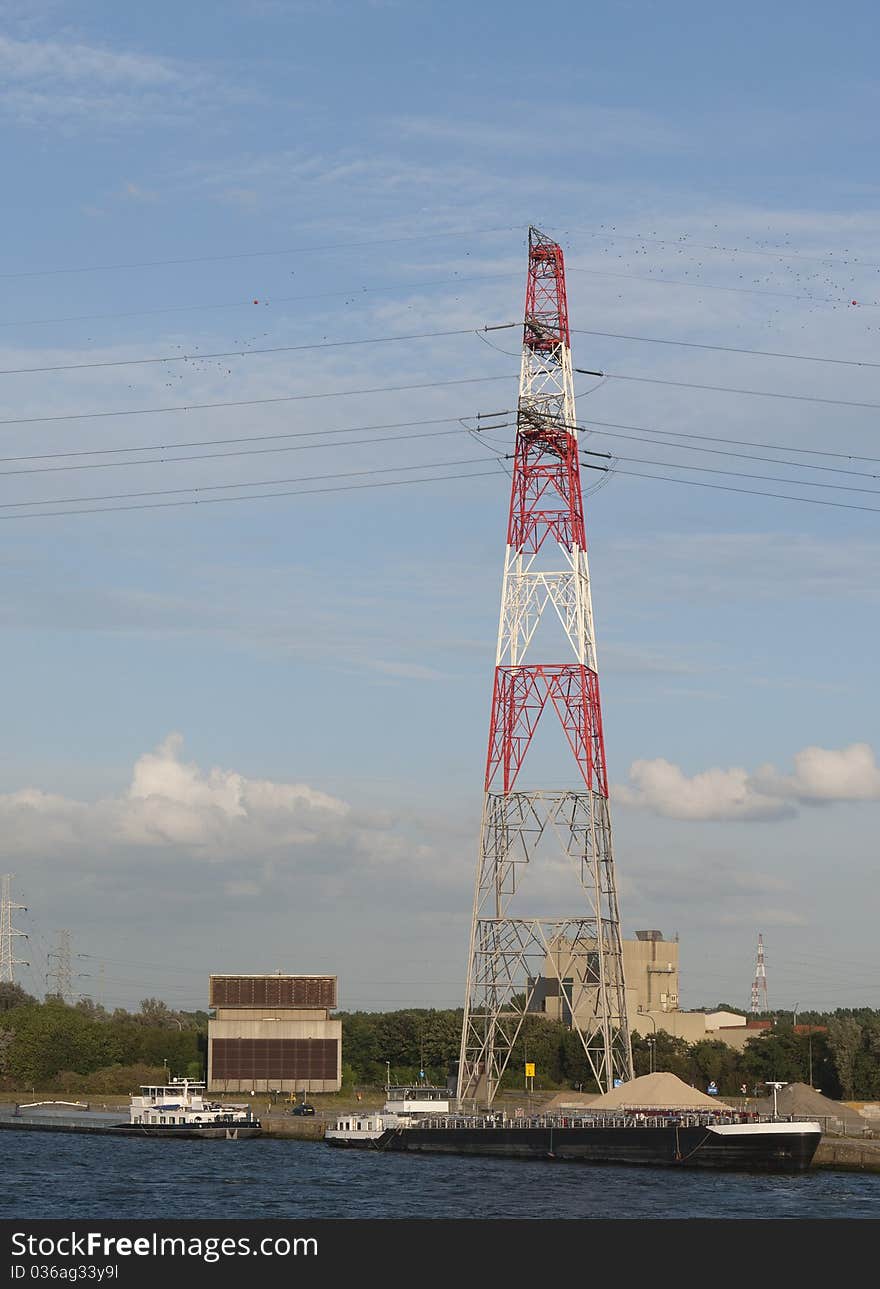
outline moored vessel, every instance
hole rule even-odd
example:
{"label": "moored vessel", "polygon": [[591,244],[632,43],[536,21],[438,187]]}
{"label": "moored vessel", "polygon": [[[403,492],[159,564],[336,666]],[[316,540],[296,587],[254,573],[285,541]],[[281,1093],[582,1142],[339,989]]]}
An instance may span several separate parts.
{"label": "moored vessel", "polygon": [[[398,1113],[390,1096],[381,1112],[344,1114],[325,1133],[326,1145],[366,1148],[382,1151],[484,1155],[522,1159],[540,1159],[753,1171],[798,1172],[809,1168],[821,1137],[821,1125],[815,1120],[804,1121],[743,1113],[723,1104],[701,1105],[702,1096],[667,1074],[662,1085],[668,1102],[679,1100],[685,1104],[650,1104],[637,1085],[652,1081],[656,1097],[656,1075],[638,1079],[570,1113],[531,1115],[501,1111],[470,1115],[432,1111]],[[689,1095],[675,1094],[677,1084]]]}
{"label": "moored vessel", "polygon": [[209,1099],[205,1082],[175,1077],[167,1084],[142,1085],[139,1094],[131,1096],[128,1119],[120,1121],[119,1111],[94,1110],[87,1104],[78,1102],[44,1101],[16,1105],[10,1109],[0,1110],[0,1129],[94,1133],[122,1136],[235,1140],[259,1136],[263,1130],[260,1120],[254,1116],[249,1105],[225,1105]]}

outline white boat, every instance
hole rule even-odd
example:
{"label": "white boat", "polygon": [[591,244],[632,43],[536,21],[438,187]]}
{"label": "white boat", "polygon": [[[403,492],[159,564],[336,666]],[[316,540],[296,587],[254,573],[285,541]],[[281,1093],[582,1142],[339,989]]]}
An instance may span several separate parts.
{"label": "white boat", "polygon": [[104,1109],[99,1110],[80,1102],[43,1101],[0,1108],[0,1129],[97,1133],[119,1136],[233,1139],[256,1137],[262,1133],[262,1126],[248,1104],[224,1104],[208,1099],[206,1083],[185,1078],[172,1078],[168,1084],[141,1085],[139,1095],[131,1095],[128,1121],[120,1120],[120,1111]]}
{"label": "white boat", "polygon": [[129,1131],[135,1135],[213,1138],[221,1137],[231,1139],[259,1136],[263,1128],[248,1104],[226,1105],[210,1100],[207,1095],[207,1086],[204,1082],[182,1078],[173,1078],[167,1085],[141,1085],[140,1094],[131,1096]]}
{"label": "white boat", "polygon": [[381,1138],[384,1134],[435,1116],[445,1116],[450,1113],[451,1101],[448,1089],[424,1084],[386,1086],[386,1101],[381,1111],[353,1111],[339,1116],[335,1124],[325,1130],[324,1139],[328,1144],[351,1145],[366,1145]]}

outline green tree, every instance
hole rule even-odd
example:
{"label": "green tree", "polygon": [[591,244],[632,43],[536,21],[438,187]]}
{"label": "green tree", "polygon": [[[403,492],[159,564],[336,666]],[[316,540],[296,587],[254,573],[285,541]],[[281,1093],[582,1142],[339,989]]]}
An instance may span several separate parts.
{"label": "green tree", "polygon": [[2,982],[0,986],[0,1014],[18,1007],[35,1004],[37,1000],[30,995],[19,985],[13,982]]}
{"label": "green tree", "polygon": [[862,1027],[854,1017],[845,1015],[830,1018],[828,1024],[828,1039],[844,1099],[853,1099],[855,1095],[858,1056],[862,1045]]}

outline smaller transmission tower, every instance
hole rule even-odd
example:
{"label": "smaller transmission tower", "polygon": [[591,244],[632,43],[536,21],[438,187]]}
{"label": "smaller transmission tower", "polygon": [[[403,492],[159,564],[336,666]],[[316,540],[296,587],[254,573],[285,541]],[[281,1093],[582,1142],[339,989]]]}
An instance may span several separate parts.
{"label": "smaller transmission tower", "polygon": [[48,992],[59,997],[66,1003],[72,1000],[72,962],[71,935],[69,930],[63,929],[56,932],[56,947],[47,955],[50,963],[55,962],[54,968],[47,973],[47,982]]}
{"label": "smaller transmission tower", "polygon": [[26,906],[14,902],[11,897],[12,873],[0,877],[0,983],[15,983],[14,967],[19,966],[29,966],[28,961],[14,957],[14,937],[27,938],[27,934],[13,927],[12,922],[13,911],[26,911]]}
{"label": "smaller transmission tower", "polygon": [[762,1011],[766,1012],[768,1008],[767,985],[762,933],[758,933],[757,958],[755,975],[752,987],[751,1012],[757,1014]]}

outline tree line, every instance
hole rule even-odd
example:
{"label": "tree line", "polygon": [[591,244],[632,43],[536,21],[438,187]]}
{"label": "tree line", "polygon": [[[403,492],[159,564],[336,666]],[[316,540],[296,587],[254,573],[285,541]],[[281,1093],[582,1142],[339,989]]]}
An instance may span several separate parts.
{"label": "tree line", "polygon": [[[669,1071],[701,1090],[713,1082],[721,1095],[766,1095],[767,1080],[808,1083],[833,1099],[880,1100],[880,1010],[864,1008],[801,1014],[802,1025],[794,1026],[789,1016],[767,1016],[773,1027],[748,1039],[742,1053],[713,1038],[691,1043],[660,1030],[647,1036],[632,1035],[634,1068],[637,1076],[656,1070]],[[380,1086],[389,1075],[394,1082],[414,1082],[424,1073],[427,1080],[443,1085],[458,1058],[463,1010],[409,1010],[385,1013],[342,1013],[344,1076],[346,1085]],[[578,1037],[564,1025],[538,1015],[525,1017],[502,1083],[507,1090],[523,1089],[525,1063],[535,1064],[535,1089],[574,1088],[589,1092],[597,1089]]]}
{"label": "tree line", "polygon": [[[158,999],[144,999],[135,1013],[120,1008],[111,1012],[87,1000],[70,1005],[56,995],[39,1002],[16,985],[0,984],[0,1090],[32,1089],[78,1092],[131,1092],[140,1082],[157,1082],[171,1074],[203,1079],[206,1073],[208,1012],[177,1012]],[[664,1069],[701,1089],[714,1082],[722,1096],[762,1090],[766,1080],[809,1083],[834,1099],[880,1100],[880,1010],[864,1008],[801,1014],[802,1025],[795,1027],[789,1017],[773,1016],[773,1028],[750,1038],[741,1053],[712,1038],[691,1044],[660,1031],[645,1037],[633,1035],[633,1056],[636,1075]],[[390,1012],[338,1012],[343,1034],[343,1086],[349,1089],[420,1080],[445,1085],[458,1058],[463,1014],[461,1009],[407,1009]],[[535,1089],[596,1089],[578,1037],[563,1025],[539,1015],[527,1015],[524,1020],[502,1084],[507,1090],[523,1089],[525,1062],[535,1064]]]}
{"label": "tree line", "polygon": [[61,997],[50,995],[41,1003],[16,985],[4,984],[0,986],[0,1088],[7,1090],[41,1090],[128,1093],[142,1082],[162,1082],[169,1073],[203,1078],[207,1047],[207,1013],[175,1012],[158,999],[144,999],[136,1013],[117,1008],[112,1013],[86,999],[69,1006]]}

